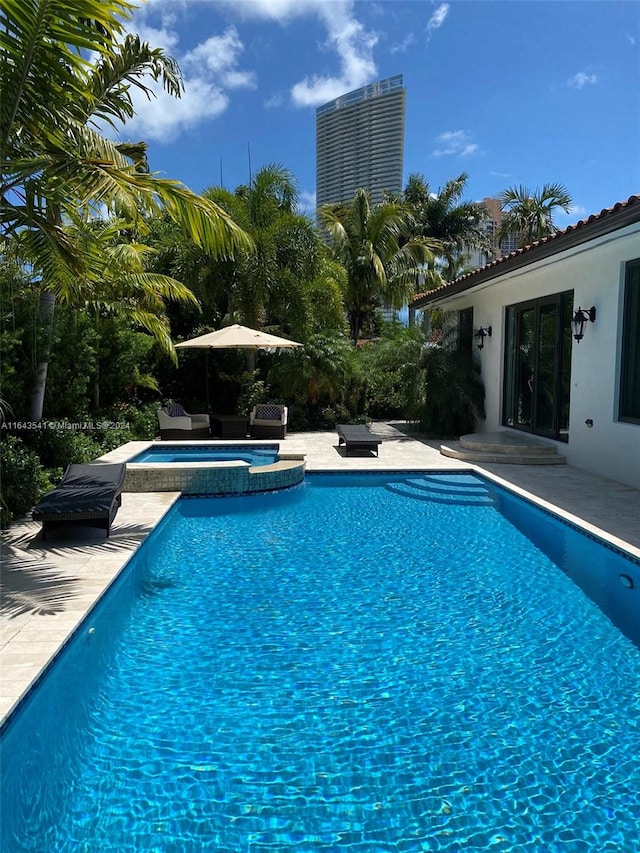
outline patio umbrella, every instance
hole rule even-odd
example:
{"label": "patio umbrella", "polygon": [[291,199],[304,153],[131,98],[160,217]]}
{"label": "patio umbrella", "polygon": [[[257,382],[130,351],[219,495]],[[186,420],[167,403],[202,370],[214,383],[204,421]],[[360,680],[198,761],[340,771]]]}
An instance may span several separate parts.
{"label": "patio umbrella", "polygon": [[241,325],[234,324],[183,342],[176,344],[176,348],[235,348],[252,350],[303,346],[300,343],[273,335]]}
{"label": "patio umbrella", "polygon": [[[201,348],[205,349],[224,348],[232,348],[253,351],[260,349],[290,348],[304,346],[300,343],[238,324],[234,324],[174,345],[177,348]],[[206,365],[206,384],[207,406],[209,409],[209,388],[208,359]]]}

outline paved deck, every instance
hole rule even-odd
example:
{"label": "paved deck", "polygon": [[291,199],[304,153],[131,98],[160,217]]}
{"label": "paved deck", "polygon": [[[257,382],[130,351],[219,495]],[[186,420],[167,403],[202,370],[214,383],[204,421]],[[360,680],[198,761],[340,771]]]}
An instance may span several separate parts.
{"label": "paved deck", "polygon": [[[179,497],[177,493],[125,493],[109,539],[102,532],[82,528],[51,533],[43,544],[39,533],[40,525],[28,519],[19,521],[2,534],[2,599],[0,607],[0,719],[5,717],[29,689],[155,525]],[[385,437],[377,457],[370,452],[346,457],[344,445],[339,448],[337,432],[291,433],[281,445],[282,452],[306,454],[307,471],[404,470],[460,471],[474,469],[553,510],[640,558],[640,491],[568,466],[518,466],[494,463],[473,465],[440,455],[439,443],[408,434],[402,424],[378,423],[371,428]]]}

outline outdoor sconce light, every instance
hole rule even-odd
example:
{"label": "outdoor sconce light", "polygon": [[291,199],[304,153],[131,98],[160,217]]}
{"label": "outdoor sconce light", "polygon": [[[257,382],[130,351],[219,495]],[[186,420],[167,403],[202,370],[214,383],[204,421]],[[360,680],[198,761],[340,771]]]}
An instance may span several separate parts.
{"label": "outdoor sconce light", "polygon": [[571,322],[573,326],[575,340],[578,342],[584,337],[584,330],[587,322],[594,322],[596,318],[596,308],[592,307],[589,309],[581,309],[579,306],[573,317]]}
{"label": "outdoor sconce light", "polygon": [[490,326],[485,328],[481,327],[475,332],[474,336],[476,340],[477,346],[479,350],[483,349],[484,345],[484,341],[486,337],[491,337],[492,333],[492,327]]}

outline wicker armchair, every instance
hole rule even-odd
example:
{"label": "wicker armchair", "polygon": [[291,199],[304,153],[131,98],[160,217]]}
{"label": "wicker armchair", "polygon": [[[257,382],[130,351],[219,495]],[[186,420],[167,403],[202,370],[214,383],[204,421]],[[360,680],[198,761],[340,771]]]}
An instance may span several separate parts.
{"label": "wicker armchair", "polygon": [[161,439],[166,440],[184,440],[202,438],[209,438],[209,414],[188,414],[179,403],[173,403],[159,409],[157,414],[160,430]]}
{"label": "wicker armchair", "polygon": [[279,438],[284,439],[287,431],[287,424],[288,410],[286,406],[278,404],[259,404],[254,407],[250,415],[250,436],[254,438]]}

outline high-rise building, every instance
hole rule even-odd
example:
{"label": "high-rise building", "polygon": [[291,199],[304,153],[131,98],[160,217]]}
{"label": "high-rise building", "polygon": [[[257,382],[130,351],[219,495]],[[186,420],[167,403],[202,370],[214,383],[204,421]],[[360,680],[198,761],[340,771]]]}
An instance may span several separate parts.
{"label": "high-rise building", "polygon": [[356,189],[363,188],[369,191],[371,204],[381,203],[385,190],[398,195],[402,190],[406,91],[403,87],[403,75],[397,75],[345,94],[317,108],[316,115],[316,201],[318,208],[324,204],[348,202],[353,199]]}
{"label": "high-rise building", "polygon": [[482,202],[486,210],[487,215],[481,226],[485,234],[489,238],[492,248],[490,253],[475,250],[469,253],[468,266],[473,269],[481,267],[492,260],[509,254],[518,248],[518,234],[510,234],[498,242],[497,234],[504,215],[500,201],[496,198],[486,197]]}

